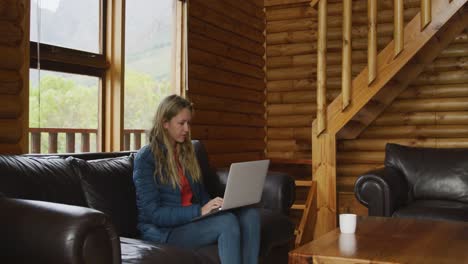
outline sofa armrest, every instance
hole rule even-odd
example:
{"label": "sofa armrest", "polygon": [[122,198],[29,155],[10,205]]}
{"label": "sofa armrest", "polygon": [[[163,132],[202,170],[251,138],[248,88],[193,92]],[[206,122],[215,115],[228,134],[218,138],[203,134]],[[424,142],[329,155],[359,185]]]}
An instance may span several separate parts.
{"label": "sofa armrest", "polygon": [[120,263],[120,240],[107,216],[100,212],[92,209],[81,207],[47,202],[16,199],[0,198],[0,209],[3,213],[0,219],[0,235],[4,238],[0,242],[0,250],[3,260],[7,259],[6,263]]}
{"label": "sofa armrest", "polygon": [[[289,215],[290,206],[291,207],[295,200],[295,183],[292,177],[285,173],[281,172],[268,171],[265,181],[261,201],[261,207],[272,210],[281,212],[286,215]],[[220,184],[219,188],[222,188],[223,192],[225,188],[229,171],[229,168],[225,168],[216,170],[216,174],[219,179]]]}
{"label": "sofa armrest", "polygon": [[396,210],[407,201],[408,197],[409,189],[407,180],[401,172],[391,167],[385,167],[379,169],[373,170],[358,177],[354,188],[356,197],[361,203],[367,207],[369,216],[391,216],[395,210]]}

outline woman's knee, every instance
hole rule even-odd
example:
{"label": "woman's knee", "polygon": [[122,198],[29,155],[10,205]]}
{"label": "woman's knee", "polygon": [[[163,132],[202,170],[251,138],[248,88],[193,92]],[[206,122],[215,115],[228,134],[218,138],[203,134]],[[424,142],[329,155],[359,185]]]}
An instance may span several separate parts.
{"label": "woman's knee", "polygon": [[225,212],[213,217],[211,224],[217,227],[218,229],[223,230],[228,230],[226,229],[233,230],[239,230],[239,223],[237,217],[233,214],[229,212]]}
{"label": "woman's knee", "polygon": [[222,224],[220,225],[229,226],[236,226],[240,225],[238,223],[237,217],[232,213],[230,212],[226,212],[221,214],[220,213],[218,221]]}
{"label": "woman's knee", "polygon": [[253,225],[260,224],[260,215],[259,210],[258,208],[250,207],[245,207],[247,208],[242,208],[239,213],[239,218],[242,224],[251,224]]}

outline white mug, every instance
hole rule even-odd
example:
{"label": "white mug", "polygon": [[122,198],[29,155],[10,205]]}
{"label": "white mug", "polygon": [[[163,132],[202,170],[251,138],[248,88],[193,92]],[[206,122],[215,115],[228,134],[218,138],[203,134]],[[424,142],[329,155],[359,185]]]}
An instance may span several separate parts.
{"label": "white mug", "polygon": [[347,256],[351,256],[355,254],[356,253],[357,245],[356,246],[357,242],[356,239],[355,234],[343,234],[343,233],[339,235],[339,250],[341,254]]}
{"label": "white mug", "polygon": [[341,233],[348,234],[352,234],[355,232],[356,228],[356,224],[357,218],[356,214],[340,214],[339,217],[339,224]]}

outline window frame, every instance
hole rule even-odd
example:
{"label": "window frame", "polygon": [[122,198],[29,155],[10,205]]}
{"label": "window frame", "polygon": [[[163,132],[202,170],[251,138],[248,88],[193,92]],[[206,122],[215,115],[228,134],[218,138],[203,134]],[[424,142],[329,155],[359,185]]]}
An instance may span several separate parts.
{"label": "window frame", "polygon": [[[125,14],[126,0],[100,0],[100,53],[95,53],[52,45],[28,40],[29,42],[30,54],[29,58],[30,62],[29,68],[38,69],[38,60],[40,60],[40,69],[68,73],[92,76],[100,78],[98,106],[98,141],[97,152],[105,152],[120,151],[124,149],[124,103],[125,47]],[[187,89],[187,28],[188,0],[176,0],[175,20],[176,19],[174,40],[172,81],[174,93],[184,96]]]}
{"label": "window frame", "polygon": [[[107,51],[108,33],[106,28],[108,21],[108,15],[113,15],[108,12],[108,0],[100,0],[99,29],[99,47],[101,53],[96,53],[59,46],[55,45],[47,44],[29,40],[29,45],[30,53],[29,60],[29,69],[38,69],[38,60],[40,60],[40,70],[47,70],[66,73],[97,77],[100,79],[98,101],[98,144],[96,149],[97,153],[103,151],[103,135],[102,131],[103,127],[102,122],[106,117],[102,116],[106,113],[102,110],[103,102],[102,91],[106,82],[106,72],[109,70],[111,62],[107,61],[106,55]],[[30,128],[28,121],[28,131]]]}
{"label": "window frame", "polygon": [[40,58],[38,58],[38,43],[31,41],[30,44],[30,68],[34,69],[38,69],[38,59],[40,59],[40,69],[68,73],[85,75],[97,77],[103,77],[106,71],[109,67],[104,55],[95,53],[88,52],[41,43],[39,45]]}

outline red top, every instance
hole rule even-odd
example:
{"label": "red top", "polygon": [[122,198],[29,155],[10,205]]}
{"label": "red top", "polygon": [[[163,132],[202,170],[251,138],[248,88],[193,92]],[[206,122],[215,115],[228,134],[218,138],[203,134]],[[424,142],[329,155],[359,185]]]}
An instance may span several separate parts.
{"label": "red top", "polygon": [[184,171],[178,160],[177,153],[176,155],[176,160],[178,168],[178,172],[180,179],[181,187],[180,185],[181,192],[181,196],[182,206],[189,206],[193,204],[191,202],[193,194],[191,188],[191,187],[186,176],[185,177]]}

